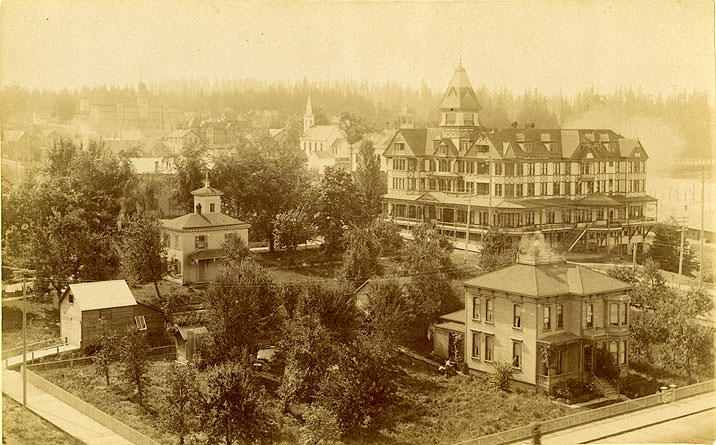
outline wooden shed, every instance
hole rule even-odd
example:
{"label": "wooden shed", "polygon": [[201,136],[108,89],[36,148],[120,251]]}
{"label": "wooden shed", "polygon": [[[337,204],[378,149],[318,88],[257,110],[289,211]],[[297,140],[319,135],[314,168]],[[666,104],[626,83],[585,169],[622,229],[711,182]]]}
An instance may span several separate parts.
{"label": "wooden shed", "polygon": [[70,344],[78,345],[83,348],[97,342],[96,331],[97,322],[101,319],[107,320],[112,327],[120,331],[124,331],[132,326],[151,335],[164,335],[164,317],[161,311],[136,301],[127,284],[124,280],[113,280],[97,282],[70,284],[60,300],[59,304],[60,314],[60,328],[61,336],[66,336]]}
{"label": "wooden shed", "polygon": [[180,326],[175,333],[176,355],[176,360],[181,363],[188,363],[193,361],[197,352],[198,340],[202,337],[208,335],[208,331],[206,327],[202,326]]}

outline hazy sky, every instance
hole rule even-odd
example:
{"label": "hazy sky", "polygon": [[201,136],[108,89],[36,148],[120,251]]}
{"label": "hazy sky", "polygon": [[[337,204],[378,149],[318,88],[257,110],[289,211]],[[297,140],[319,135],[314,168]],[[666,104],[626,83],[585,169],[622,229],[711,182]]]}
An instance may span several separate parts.
{"label": "hazy sky", "polygon": [[443,90],[461,54],[473,84],[496,88],[505,87],[518,93],[534,86],[547,93],[562,90],[569,94],[593,86],[607,93],[620,85],[655,94],[697,89],[714,93],[714,9],[712,1],[528,1],[438,2],[288,2],[140,0],[63,1],[5,0],[0,7],[0,74],[3,84],[56,88],[100,84],[135,84],[141,76],[148,81],[169,78],[260,78],[270,80],[329,80],[352,79],[382,82],[390,80],[419,87],[423,78],[432,89]]}

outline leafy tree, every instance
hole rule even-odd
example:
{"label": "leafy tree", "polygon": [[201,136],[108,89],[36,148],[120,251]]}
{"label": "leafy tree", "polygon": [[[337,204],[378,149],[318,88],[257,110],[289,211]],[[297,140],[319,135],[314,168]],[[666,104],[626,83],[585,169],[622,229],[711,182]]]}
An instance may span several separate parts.
{"label": "leafy tree", "polygon": [[244,443],[268,443],[274,434],[275,423],[264,401],[264,397],[256,379],[255,373],[245,355],[240,361],[230,361],[216,365],[208,370],[204,378],[204,382],[200,389],[201,417],[203,427],[210,437],[223,438],[226,445],[231,445],[236,441]]}
{"label": "leafy tree", "polygon": [[158,299],[162,299],[158,284],[168,272],[166,249],[162,239],[162,226],[160,220],[154,215],[146,212],[135,216],[130,216],[121,229],[120,252],[123,268],[127,277],[132,281],[139,282],[150,282],[154,284],[155,291]]}
{"label": "leafy tree", "polygon": [[371,333],[388,344],[397,344],[406,339],[416,316],[416,312],[420,309],[415,307],[415,300],[409,295],[405,286],[397,279],[376,280],[372,291],[369,295],[367,304],[364,308],[364,314],[366,331]]}
{"label": "leafy tree", "polygon": [[299,244],[303,244],[313,238],[315,232],[315,228],[309,215],[302,209],[299,208],[295,209],[290,209],[284,212],[277,214],[274,219],[274,234],[275,242],[282,248],[291,250],[295,256],[296,249]]}
{"label": "leafy tree", "polygon": [[450,257],[453,247],[450,241],[444,234],[440,233],[438,228],[433,224],[424,223],[417,226],[412,230],[413,241],[404,244],[400,254],[400,260],[402,268],[410,274],[444,272],[449,273],[453,272],[454,266]]}
{"label": "leafy tree", "polygon": [[364,134],[373,131],[372,126],[365,121],[362,117],[350,114],[351,113],[342,113],[339,123],[339,126],[346,135],[348,143],[352,144],[362,139]]}
{"label": "leafy tree", "polygon": [[203,182],[208,168],[208,150],[206,146],[202,144],[188,144],[183,147],[181,151],[174,159],[175,174],[174,175],[174,191],[173,198],[182,210],[188,213],[193,212],[194,202],[191,192],[203,186]]}
{"label": "leafy tree", "polygon": [[356,299],[353,286],[348,282],[340,280],[325,282],[312,282],[306,285],[305,289],[300,298],[295,311],[297,316],[312,316],[317,318],[322,325],[326,327],[334,338],[341,342],[345,342],[353,338],[359,321]]}
{"label": "leafy tree", "polygon": [[295,148],[267,139],[251,141],[246,140],[234,146],[232,151],[216,158],[214,167],[216,184],[225,192],[224,204],[230,214],[248,221],[252,225],[251,230],[260,239],[267,239],[273,252],[275,243],[274,234],[276,215],[297,207],[302,201],[308,186],[308,179],[305,162]]}
{"label": "leafy tree", "polygon": [[387,187],[381,169],[379,158],[375,153],[374,143],[370,140],[363,140],[358,156],[358,163],[355,175],[355,182],[358,193],[362,201],[363,207],[364,217],[368,219],[378,216],[381,212],[381,197],[386,193]]}
{"label": "leafy tree", "polygon": [[658,269],[658,263],[650,259],[646,259],[644,267],[639,267],[623,266],[610,269],[607,273],[612,277],[620,280],[632,285],[632,289],[630,293],[632,306],[639,307],[653,308],[660,305],[671,297],[671,292],[665,280]]}
{"label": "leafy tree", "polygon": [[197,403],[198,393],[197,374],[194,368],[190,366],[174,363],[161,377],[165,383],[163,386],[164,390],[157,394],[158,408],[157,408],[159,424],[162,430],[177,436],[180,445],[184,445],[186,436],[199,429],[199,425],[196,417],[199,407]]}
{"label": "leafy tree", "polygon": [[368,227],[370,231],[377,241],[381,249],[381,254],[385,255],[390,253],[397,252],[403,247],[404,241],[403,237],[401,236],[399,227],[394,223],[378,217],[372,220]]}
{"label": "leafy tree", "polygon": [[348,347],[340,349],[336,368],[330,369],[321,382],[317,403],[335,414],[344,433],[353,432],[361,433],[371,431],[381,426],[381,412],[396,400],[397,388],[395,381],[395,366],[392,361],[394,353],[374,338],[360,335]]}
{"label": "leafy tree", "polygon": [[485,272],[496,270],[513,263],[516,259],[516,249],[513,247],[512,242],[508,235],[496,228],[491,227],[483,237],[482,248],[480,255],[479,265],[481,270]]}
{"label": "leafy tree", "polygon": [[401,266],[406,272],[414,275],[408,286],[409,293],[412,297],[416,317],[411,336],[423,336],[429,326],[440,314],[460,309],[463,305],[453,287],[450,278],[454,271],[454,267],[450,255],[452,246],[448,239],[433,225],[423,224],[414,228],[413,233],[414,240],[405,244],[400,254]]}
{"label": "leafy tree", "polygon": [[346,229],[358,221],[359,209],[359,200],[358,193],[349,173],[340,168],[327,167],[324,171],[324,175],[316,187],[316,198],[313,204],[314,210],[314,220],[319,234],[323,236],[326,248],[330,252],[335,252],[343,248],[344,240],[344,234]]}
{"label": "leafy tree", "polygon": [[[649,258],[657,262],[661,269],[676,273],[678,273],[679,268],[680,248],[680,230],[676,227],[664,225],[657,225],[654,230],[655,236],[652,246],[645,254],[645,258]],[[698,270],[698,262],[691,250],[689,243],[685,240],[684,245],[682,273],[690,276],[692,271]]]}
{"label": "leafy tree", "polygon": [[143,396],[147,378],[146,374],[149,366],[148,351],[149,347],[145,333],[133,327],[126,332],[121,341],[120,357],[123,373],[127,381],[128,381],[136,386],[139,404],[143,406]]}
{"label": "leafy tree", "polygon": [[114,277],[119,264],[117,252],[112,248],[112,242],[117,233],[117,221],[121,214],[128,211],[121,206],[133,183],[133,173],[129,160],[114,155],[102,144],[92,141],[84,150],[68,140],[61,140],[48,151],[48,160],[37,168],[29,170],[24,180],[2,197],[3,261],[12,265],[36,270],[36,290],[46,287],[53,288],[60,297],[65,283],[77,280],[103,280]]}
{"label": "leafy tree", "polygon": [[223,261],[225,265],[235,265],[240,263],[251,256],[252,252],[244,240],[238,236],[229,236],[227,240],[222,245],[222,249],[224,253]]}
{"label": "leafy tree", "polygon": [[99,319],[96,325],[96,332],[99,348],[93,355],[93,361],[98,372],[105,377],[107,386],[110,386],[110,370],[111,364],[117,360],[118,350],[120,347],[120,334],[104,319]]}
{"label": "leafy tree", "polygon": [[278,348],[285,362],[284,371],[278,393],[286,408],[289,403],[311,402],[314,398],[323,377],[335,360],[337,346],[332,338],[331,334],[320,322],[316,316],[304,316],[288,321],[284,329]]}
{"label": "leafy tree", "polygon": [[206,292],[205,297],[208,308],[209,330],[212,335],[217,360],[224,360],[237,356],[243,346],[253,351],[256,347],[259,335],[274,330],[280,302],[277,287],[265,269],[250,260],[245,260],[238,265],[231,265],[222,270]]}
{"label": "leafy tree", "polygon": [[340,272],[340,276],[354,285],[357,286],[373,276],[382,274],[382,267],[378,261],[382,249],[373,233],[367,228],[354,227],[347,231],[345,238],[347,247],[343,255],[343,260]]}

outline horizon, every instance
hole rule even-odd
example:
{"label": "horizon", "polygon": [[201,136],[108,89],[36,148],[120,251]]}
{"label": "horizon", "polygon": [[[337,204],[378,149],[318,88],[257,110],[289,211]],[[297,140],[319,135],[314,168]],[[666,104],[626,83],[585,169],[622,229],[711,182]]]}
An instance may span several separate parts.
{"label": "horizon", "polygon": [[535,88],[545,97],[563,94],[569,98],[592,88],[601,95],[628,89],[654,97],[702,91],[714,103],[713,3],[707,1],[685,4],[663,0],[645,10],[639,1],[605,3],[593,1],[481,2],[295,2],[213,2],[207,5],[192,1],[156,0],[147,4],[136,0],[93,3],[79,0],[22,2],[7,0],[0,6],[0,63],[1,85],[58,91],[107,86],[135,86],[141,80],[148,85],[174,81],[262,80],[266,84],[317,84],[349,82],[379,86],[394,82],[418,90],[424,82],[433,92],[443,92],[460,58],[474,87],[520,95]]}

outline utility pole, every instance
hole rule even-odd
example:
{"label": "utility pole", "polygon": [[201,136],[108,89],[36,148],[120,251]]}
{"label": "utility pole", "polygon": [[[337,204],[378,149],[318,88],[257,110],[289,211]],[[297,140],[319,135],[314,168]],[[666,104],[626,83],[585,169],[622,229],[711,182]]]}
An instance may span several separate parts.
{"label": "utility pole", "polygon": [[679,259],[678,273],[679,277],[679,283],[681,283],[682,279],[683,260],[684,246],[684,241],[685,229],[684,225],[686,220],[682,217],[680,222],[681,224],[681,230],[680,228],[681,234],[680,240]]}
{"label": "utility pole", "polygon": [[23,390],[22,394],[23,402],[23,407],[27,408],[27,395],[26,358],[27,347],[26,340],[26,315],[27,311],[26,302],[26,289],[27,283],[25,278],[25,274],[24,270],[22,274],[23,284],[23,324],[22,328],[23,348],[22,380],[22,386]]}
{"label": "utility pole", "polygon": [[471,205],[471,199],[472,193],[468,193],[468,202],[466,222],[466,233],[465,235],[466,237],[463,261],[465,265],[467,262],[467,254],[469,242],[470,232],[470,227]]}
{"label": "utility pole", "polygon": [[701,196],[701,216],[700,235],[699,240],[700,244],[699,283],[699,288],[701,288],[703,284],[703,271],[704,249],[704,220],[705,186],[705,169],[706,168],[702,167]]}

